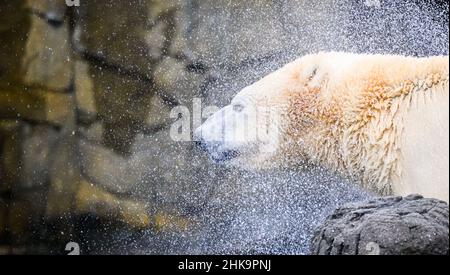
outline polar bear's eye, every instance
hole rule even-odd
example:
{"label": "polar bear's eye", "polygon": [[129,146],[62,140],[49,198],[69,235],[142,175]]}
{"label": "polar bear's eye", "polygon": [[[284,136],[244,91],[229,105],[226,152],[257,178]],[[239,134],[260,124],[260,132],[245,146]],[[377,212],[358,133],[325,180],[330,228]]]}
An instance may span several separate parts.
{"label": "polar bear's eye", "polygon": [[233,111],[237,112],[241,112],[244,108],[244,106],[240,104],[234,104],[233,107]]}

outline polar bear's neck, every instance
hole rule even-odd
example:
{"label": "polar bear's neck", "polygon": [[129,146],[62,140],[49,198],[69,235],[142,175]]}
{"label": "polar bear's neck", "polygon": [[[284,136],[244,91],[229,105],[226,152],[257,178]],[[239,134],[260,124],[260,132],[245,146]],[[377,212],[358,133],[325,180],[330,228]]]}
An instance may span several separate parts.
{"label": "polar bear's neck", "polygon": [[448,78],[436,78],[430,77],[413,82],[407,82],[392,86],[387,86],[382,83],[371,83],[371,88],[362,93],[358,103],[348,108],[344,114],[345,125],[341,141],[341,157],[343,161],[343,167],[336,167],[345,171],[362,183],[365,187],[383,195],[393,195],[393,184],[401,181],[403,173],[401,164],[402,152],[402,140],[405,125],[404,121],[412,108],[420,109],[424,107],[412,104],[418,102],[417,98],[422,97],[430,99],[439,90],[448,89]]}
{"label": "polar bear's neck", "polygon": [[[296,121],[295,125],[302,125],[303,129],[296,129],[296,132],[301,132],[301,142],[302,152],[309,161],[343,173],[353,178],[367,188],[376,192],[381,195],[389,195],[393,193],[393,188],[392,184],[400,181],[402,176],[401,157],[401,150],[404,127],[404,120],[411,108],[421,108],[421,106],[412,106],[417,97],[432,97],[437,91],[448,90],[448,64],[443,72],[427,74],[415,77],[416,81],[402,81],[388,82],[378,78],[371,78],[367,81],[361,81],[362,86],[350,87],[344,93],[336,94],[333,99],[321,100],[317,95],[309,97],[303,94],[300,100],[295,104],[300,113],[296,117],[301,117],[302,122]],[[315,106],[312,110],[305,111],[304,106]]]}

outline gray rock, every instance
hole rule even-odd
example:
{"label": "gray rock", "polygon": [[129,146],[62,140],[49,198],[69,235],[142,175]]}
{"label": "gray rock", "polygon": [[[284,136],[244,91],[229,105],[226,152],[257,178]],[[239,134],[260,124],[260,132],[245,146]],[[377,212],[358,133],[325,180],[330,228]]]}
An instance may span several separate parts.
{"label": "gray rock", "polygon": [[327,255],[370,254],[390,255],[409,254],[449,254],[449,207],[447,203],[434,199],[426,199],[419,195],[411,195],[406,197],[389,197],[355,203],[347,204],[335,210],[315,233],[312,243],[311,254]]}

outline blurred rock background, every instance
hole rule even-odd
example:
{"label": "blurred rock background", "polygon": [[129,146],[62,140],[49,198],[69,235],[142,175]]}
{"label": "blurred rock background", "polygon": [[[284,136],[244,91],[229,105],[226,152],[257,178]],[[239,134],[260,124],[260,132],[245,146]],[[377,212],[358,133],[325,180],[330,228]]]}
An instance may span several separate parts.
{"label": "blurred rock background", "polygon": [[[166,231],[183,232],[203,212],[208,201],[229,196],[228,204],[235,202],[231,196],[245,180],[250,185],[251,180],[212,165],[187,142],[174,142],[169,138],[170,110],[177,105],[185,105],[192,111],[193,97],[202,98],[204,107],[212,104],[221,106],[242,88],[297,56],[321,50],[337,50],[409,54],[422,56],[448,53],[448,3],[444,1],[350,1],[252,0],[248,1],[156,0],[139,0],[117,1],[98,0],[80,1],[80,7],[68,7],[64,0],[0,0],[0,254],[17,253],[64,253],[62,244],[82,238],[90,226],[107,232],[115,228],[123,228],[131,232],[150,232],[156,234]],[[357,199],[345,189],[338,189],[329,200]],[[85,243],[85,249],[97,249],[98,245]],[[156,249],[152,253],[168,252]]]}

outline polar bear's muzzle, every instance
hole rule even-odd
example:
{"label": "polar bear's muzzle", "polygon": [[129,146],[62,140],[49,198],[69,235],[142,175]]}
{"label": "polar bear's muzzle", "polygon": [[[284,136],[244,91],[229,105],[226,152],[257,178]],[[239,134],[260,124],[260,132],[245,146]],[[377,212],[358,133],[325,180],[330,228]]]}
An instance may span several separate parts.
{"label": "polar bear's muzzle", "polygon": [[233,111],[230,106],[226,106],[214,114],[198,128],[194,131],[194,141],[197,147],[206,152],[207,152],[211,159],[217,162],[226,162],[238,157],[240,152],[245,146],[245,138],[239,136],[239,133],[243,131],[240,129],[242,121]]}
{"label": "polar bear's muzzle", "polygon": [[234,150],[230,150],[224,149],[222,148],[222,144],[218,142],[208,142],[203,139],[200,138],[199,140],[195,141],[195,145],[201,150],[207,152],[210,157],[213,161],[217,163],[221,163],[226,162],[238,156],[238,152]]}

